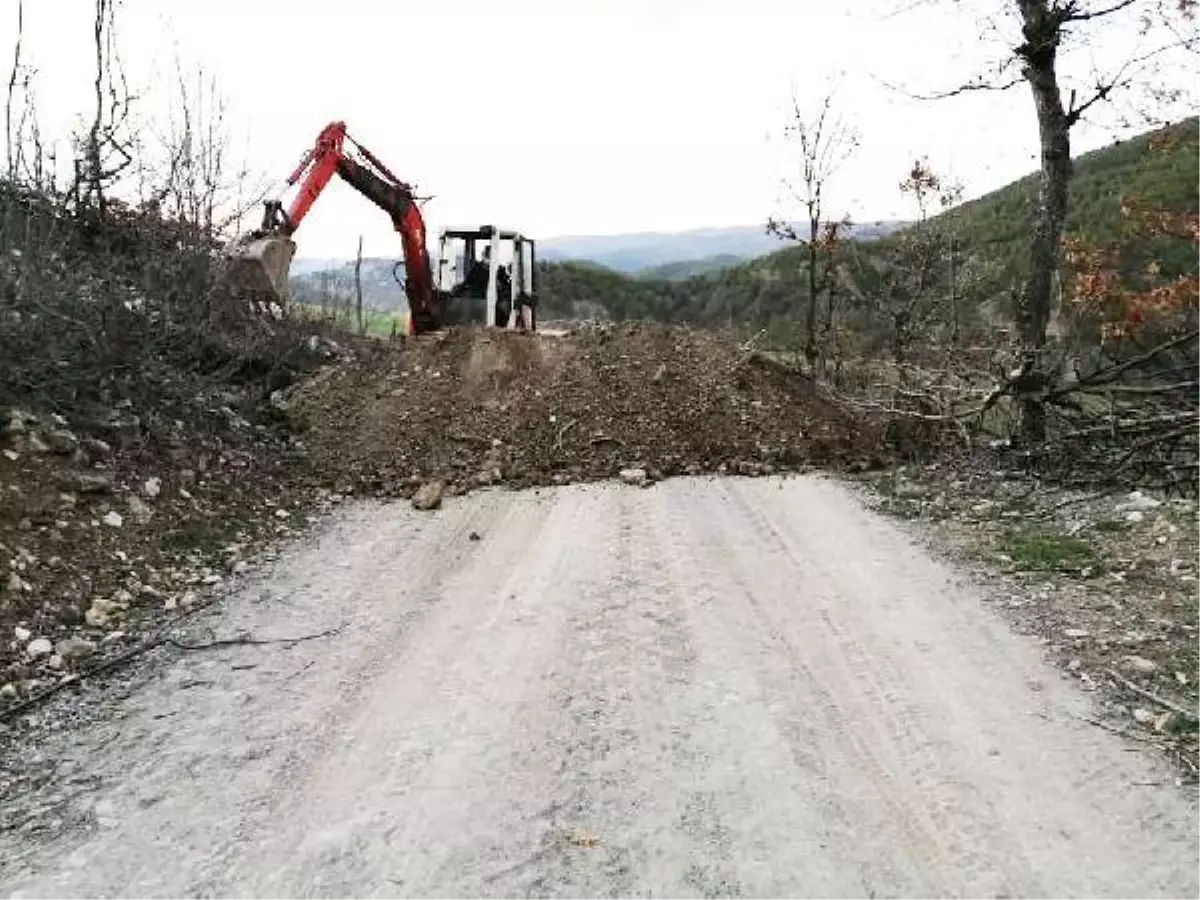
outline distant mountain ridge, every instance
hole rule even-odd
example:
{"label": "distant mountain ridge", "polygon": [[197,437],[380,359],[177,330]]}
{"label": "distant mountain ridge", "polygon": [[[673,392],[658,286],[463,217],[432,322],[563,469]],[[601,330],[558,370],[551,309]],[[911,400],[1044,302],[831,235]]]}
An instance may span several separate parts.
{"label": "distant mountain ridge", "polygon": [[[731,257],[744,261],[781,249],[781,240],[766,232],[764,225],[688,229],[675,232],[646,232],[608,235],[551,237],[538,241],[539,258],[545,261],[587,261],[597,263],[626,274],[641,273],[645,270],[670,264],[707,260],[719,257]],[[868,239],[885,235],[904,227],[902,222],[880,221],[856,224],[850,232],[853,239]]]}
{"label": "distant mountain ridge", "polygon": [[635,276],[641,279],[658,279],[670,281],[680,281],[700,275],[713,273],[734,267],[746,261],[745,258],[730,254],[720,254],[693,260],[682,260],[644,268],[637,271]]}
{"label": "distant mountain ridge", "polygon": [[[538,259],[547,262],[576,261],[592,262],[622,273],[674,279],[704,272],[717,270],[779,250],[784,245],[779,239],[767,233],[764,225],[698,228],[674,232],[645,232],[604,235],[572,235],[537,239]],[[345,269],[352,259],[298,257],[292,262],[292,277],[306,277],[322,271]],[[878,221],[855,224],[850,231],[853,239],[869,239],[891,234],[906,223],[894,221]],[[646,271],[667,266],[665,273]]]}

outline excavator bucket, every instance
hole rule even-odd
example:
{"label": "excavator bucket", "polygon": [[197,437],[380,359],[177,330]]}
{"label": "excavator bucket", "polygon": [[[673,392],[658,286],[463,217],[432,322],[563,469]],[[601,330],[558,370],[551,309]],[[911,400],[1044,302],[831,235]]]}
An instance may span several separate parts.
{"label": "excavator bucket", "polygon": [[282,305],[287,296],[287,284],[290,265],[296,250],[296,243],[284,236],[267,236],[231,246],[228,252],[230,263],[227,275],[231,285],[241,292],[253,295],[267,296]]}

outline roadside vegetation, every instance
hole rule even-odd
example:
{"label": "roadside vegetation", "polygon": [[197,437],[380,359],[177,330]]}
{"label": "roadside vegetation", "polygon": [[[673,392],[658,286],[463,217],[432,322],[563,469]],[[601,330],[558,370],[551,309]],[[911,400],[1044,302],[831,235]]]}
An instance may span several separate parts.
{"label": "roadside vegetation", "polygon": [[32,69],[26,67],[18,45],[6,104],[6,166],[0,178],[0,594],[0,722],[146,647],[141,638],[206,601],[201,594],[247,568],[259,549],[297,529],[307,512],[322,505],[303,455],[269,398],[331,358],[330,325],[309,317],[272,315],[259,297],[241,295],[227,282],[221,248],[258,193],[230,152],[230,137],[222,130],[220,93],[202,73],[180,73],[179,85],[203,84],[202,97],[181,86],[174,129],[139,130],[135,103],[116,57],[117,6],[100,0],[94,8],[96,103],[68,141],[39,131]]}

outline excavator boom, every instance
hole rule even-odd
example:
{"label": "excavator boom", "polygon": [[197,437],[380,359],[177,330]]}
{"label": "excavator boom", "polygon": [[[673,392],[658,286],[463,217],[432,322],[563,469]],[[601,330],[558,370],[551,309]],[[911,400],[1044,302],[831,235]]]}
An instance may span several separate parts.
{"label": "excavator boom", "polygon": [[[295,245],[291,238],[335,173],[388,215],[401,238],[407,275],[405,289],[410,309],[410,329],[415,333],[437,330],[440,323],[440,311],[427,248],[425,225],[411,185],[400,181],[376,156],[349,137],[344,122],[334,122],[327,126],[287,180],[288,187],[300,186],[286,212],[279,201],[267,201],[262,227],[233,251],[238,281],[247,288],[270,291],[278,298],[282,298]],[[345,151],[347,141],[355,145],[364,161],[358,161]]]}
{"label": "excavator boom", "polygon": [[327,126],[319,135],[313,148],[306,152],[295,170],[287,179],[288,187],[294,186],[303,179],[302,183],[287,212],[285,227],[291,232],[298,228],[301,222],[336,172],[338,160],[343,157],[343,148],[347,136],[345,123],[335,122]]}

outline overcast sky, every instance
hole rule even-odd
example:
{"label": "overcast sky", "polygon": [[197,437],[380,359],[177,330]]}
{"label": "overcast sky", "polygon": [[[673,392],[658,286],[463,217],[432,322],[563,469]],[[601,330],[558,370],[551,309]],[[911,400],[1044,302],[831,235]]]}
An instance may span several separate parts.
{"label": "overcast sky", "polygon": [[[118,10],[121,54],[146,124],[162,113],[178,56],[189,71],[200,64],[219,78],[231,108],[231,130],[251,167],[281,182],[324,124],[338,118],[402,178],[435,197],[425,209],[431,226],[496,221],[540,237],[755,224],[787,210],[781,183],[796,155],[781,138],[793,91],[803,106],[812,107],[834,82],[837,108],[861,133],[861,146],[831,189],[832,208],[860,221],[911,216],[895,186],[914,157],[927,154],[935,168],[960,180],[974,197],[1035,168],[1037,147],[1032,105],[1026,88],[935,102],[911,100],[889,84],[917,92],[953,86],[996,59],[1004,43],[979,31],[980,10],[1006,7],[1005,3],[913,3],[908,0],[508,0],[301,2],[297,0],[123,0]],[[25,0],[25,62],[35,67],[42,132],[66,135],[89,105],[91,0]],[[367,255],[395,256],[399,247],[387,220],[343,184],[324,195],[297,235],[302,255],[352,256],[359,233],[365,235]],[[1099,43],[1072,51],[1067,68],[1082,77],[1119,61],[1139,40],[1131,27],[1110,29]],[[1103,145],[1121,134],[1108,115],[1105,122],[1076,131],[1076,151]],[[0,0],[0,48],[10,61],[17,0]],[[1190,60],[1171,77],[1184,87],[1194,80]]]}

